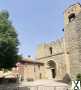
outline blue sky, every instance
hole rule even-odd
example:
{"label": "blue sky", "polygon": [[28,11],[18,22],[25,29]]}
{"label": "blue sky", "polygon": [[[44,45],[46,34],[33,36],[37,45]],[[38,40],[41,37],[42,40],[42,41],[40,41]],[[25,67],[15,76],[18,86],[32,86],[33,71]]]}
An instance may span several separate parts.
{"label": "blue sky", "polygon": [[53,41],[63,36],[62,28],[64,27],[63,23],[64,19],[63,15],[64,9],[68,7],[71,4],[73,4],[77,2],[81,2],[81,0],[0,0],[0,10],[5,9],[9,11],[10,15],[10,19],[13,23],[13,24],[15,27],[18,34],[18,36],[20,43],[19,49],[19,53],[26,57],[26,56],[31,55],[33,57],[35,56],[36,48],[38,44]]}

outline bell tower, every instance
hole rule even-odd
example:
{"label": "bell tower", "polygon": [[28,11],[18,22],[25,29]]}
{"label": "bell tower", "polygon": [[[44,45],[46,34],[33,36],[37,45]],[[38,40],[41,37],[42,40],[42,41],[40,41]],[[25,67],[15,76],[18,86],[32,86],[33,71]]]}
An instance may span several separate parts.
{"label": "bell tower", "polygon": [[65,10],[64,15],[64,39],[65,49],[65,53],[67,54],[66,57],[67,55],[66,59],[67,57],[66,64],[67,68],[69,71],[70,75],[72,79],[75,79],[77,74],[81,72],[81,5],[79,3],[75,3],[77,4],[74,4],[70,6]]}
{"label": "bell tower", "polygon": [[64,26],[65,26],[70,23],[74,18],[75,20],[75,18],[81,11],[81,7],[80,3],[76,3],[78,4],[74,4],[70,6],[65,10],[64,15]]}

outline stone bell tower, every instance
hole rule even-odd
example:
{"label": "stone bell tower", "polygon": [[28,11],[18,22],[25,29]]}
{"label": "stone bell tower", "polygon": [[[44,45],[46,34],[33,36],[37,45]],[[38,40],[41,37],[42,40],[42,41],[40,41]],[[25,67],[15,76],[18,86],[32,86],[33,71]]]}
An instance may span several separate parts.
{"label": "stone bell tower", "polygon": [[65,49],[66,59],[67,57],[66,63],[66,67],[68,72],[66,73],[70,73],[69,74],[72,79],[75,79],[77,74],[80,73],[81,73],[81,5],[79,3],[75,3],[77,4],[74,4],[70,6],[65,10],[64,15],[64,39]]}

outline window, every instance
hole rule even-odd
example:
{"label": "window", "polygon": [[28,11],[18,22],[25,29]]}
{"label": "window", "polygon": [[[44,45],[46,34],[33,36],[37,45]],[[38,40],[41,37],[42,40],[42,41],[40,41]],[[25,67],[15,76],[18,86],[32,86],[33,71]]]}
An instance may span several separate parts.
{"label": "window", "polygon": [[42,74],[40,72],[40,79],[42,79]]}
{"label": "window", "polygon": [[34,68],[34,73],[36,70],[35,69],[35,65]]}
{"label": "window", "polygon": [[52,47],[49,48],[50,54],[52,54]]}
{"label": "window", "polygon": [[40,69],[40,65],[38,65],[39,71]]}
{"label": "window", "polygon": [[75,14],[73,13],[71,14],[70,14],[68,18],[69,18],[69,22],[73,21],[75,18]]}

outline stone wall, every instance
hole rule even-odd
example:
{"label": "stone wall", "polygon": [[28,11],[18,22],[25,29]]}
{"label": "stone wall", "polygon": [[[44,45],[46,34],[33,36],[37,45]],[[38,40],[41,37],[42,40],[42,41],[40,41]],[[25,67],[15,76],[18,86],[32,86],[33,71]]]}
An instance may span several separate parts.
{"label": "stone wall", "polygon": [[[51,75],[52,77],[50,70],[48,68],[47,62],[51,60],[55,62],[56,64],[56,78],[54,79],[63,79],[64,75],[69,74],[69,76],[73,79],[75,79],[77,74],[80,73],[81,73],[81,6],[78,2],[77,4],[74,4],[67,8],[64,13],[64,37],[63,39],[57,40],[52,42],[39,45],[37,49],[36,60],[40,60],[39,61],[44,63],[45,65],[43,70],[42,71],[43,78],[52,78]],[[52,48],[52,52],[50,54],[50,47]]]}
{"label": "stone wall", "polygon": [[77,74],[80,73],[81,73],[81,13],[78,13],[73,21],[70,22],[66,25],[65,26],[64,30],[65,29],[64,39],[65,37],[65,43],[66,53],[67,51],[69,56],[70,68],[71,78],[74,79],[75,79]]}
{"label": "stone wall", "polygon": [[[32,63],[34,62],[32,61],[31,60],[32,64],[28,63],[20,63],[20,64],[16,69],[15,67],[15,72],[13,73],[16,73],[24,79],[24,81],[31,81],[38,80],[42,78],[40,75],[41,72],[43,68],[43,65],[39,64],[34,64],[37,62]],[[20,79],[21,79],[21,78],[20,77]]]}
{"label": "stone wall", "polygon": [[[55,62],[56,64],[56,77],[55,78],[56,80],[63,79],[64,76],[66,72],[66,67],[65,60],[64,56],[65,58],[64,47],[63,38],[46,44],[43,44],[39,46],[37,51],[38,51],[37,55],[36,60],[40,60],[39,61],[44,63],[44,67],[42,71],[41,69],[42,74],[42,78],[45,79],[53,79],[51,71],[48,67],[48,63],[47,65],[48,61],[50,61],[51,60]],[[52,54],[50,54],[50,52],[49,48],[52,47]]]}
{"label": "stone wall", "polygon": [[[57,41],[53,41],[49,43],[46,43],[38,45],[36,52],[36,59],[37,59],[50,56],[53,55],[59,54],[64,52],[64,49],[63,38],[59,39],[55,40]],[[52,54],[50,54],[50,46],[52,49]]]}

